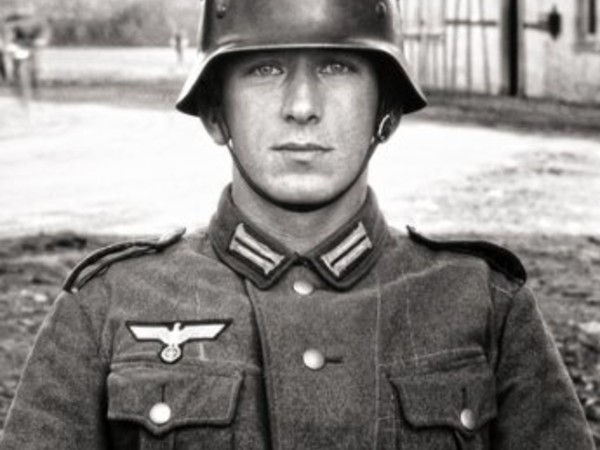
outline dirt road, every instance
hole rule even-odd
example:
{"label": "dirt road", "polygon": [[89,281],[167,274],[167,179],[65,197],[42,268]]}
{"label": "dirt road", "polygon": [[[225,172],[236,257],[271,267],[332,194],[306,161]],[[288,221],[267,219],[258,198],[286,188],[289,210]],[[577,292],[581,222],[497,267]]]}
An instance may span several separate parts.
{"label": "dirt road", "polygon": [[[198,121],[169,110],[131,108],[82,103],[36,103],[26,112],[13,98],[0,97],[0,225],[0,235],[6,236],[65,230],[106,233],[156,233],[181,224],[194,227],[207,222],[230,172],[228,157],[223,148],[216,147],[204,134]],[[408,118],[391,141],[380,148],[373,161],[371,179],[390,221],[399,226],[410,223],[425,231],[447,232],[464,231],[484,232],[592,234],[598,232],[600,221],[600,139],[552,136],[463,125],[451,125]]]}

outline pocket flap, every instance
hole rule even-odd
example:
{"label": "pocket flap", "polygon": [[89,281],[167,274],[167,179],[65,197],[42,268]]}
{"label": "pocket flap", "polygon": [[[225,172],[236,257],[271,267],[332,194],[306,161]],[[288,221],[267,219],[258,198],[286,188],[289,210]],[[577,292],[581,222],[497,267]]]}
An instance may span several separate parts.
{"label": "pocket flap", "polygon": [[497,415],[496,400],[495,379],[491,370],[486,364],[461,368],[446,372],[436,372],[390,377],[390,380],[395,387],[399,396],[401,409],[407,421],[415,427],[449,426],[459,430],[466,435],[476,431]]}
{"label": "pocket flap", "polygon": [[163,434],[177,427],[189,425],[207,425],[222,426],[230,424],[233,420],[243,375],[239,372],[225,373],[206,373],[206,367],[201,370],[180,365],[174,368],[166,368],[144,365],[133,367],[119,367],[108,376],[108,419],[113,420],[132,421],[143,426],[155,435]]}

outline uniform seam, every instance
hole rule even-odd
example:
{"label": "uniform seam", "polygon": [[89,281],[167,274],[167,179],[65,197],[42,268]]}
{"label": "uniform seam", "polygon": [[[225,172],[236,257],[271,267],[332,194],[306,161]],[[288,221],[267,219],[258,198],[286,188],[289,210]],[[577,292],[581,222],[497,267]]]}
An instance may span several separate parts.
{"label": "uniform seam", "polygon": [[489,300],[490,304],[489,322],[489,330],[488,337],[489,341],[487,345],[489,349],[488,362],[495,373],[496,371],[499,352],[498,347],[499,337],[497,327],[496,327],[498,315],[497,306],[494,297],[494,291],[499,292],[505,295],[510,295],[507,291],[494,284],[490,274],[488,281],[489,290],[490,296]]}
{"label": "uniform seam", "polygon": [[[112,291],[111,287],[107,283],[105,278],[101,278],[99,281],[102,285],[106,294],[107,302],[106,311],[104,315],[101,328],[100,341],[100,346],[104,340],[103,337],[105,335],[108,323],[108,316],[113,304]],[[106,362],[109,363],[112,361],[113,357],[114,346],[112,340],[115,338],[112,335],[111,343],[108,347],[109,350],[103,350],[102,353],[106,353]]]}
{"label": "uniform seam", "polygon": [[442,350],[438,351],[415,356],[415,360],[428,359],[437,356],[446,354],[450,353],[456,353],[468,350],[480,350],[480,347],[472,346],[470,347],[461,347],[449,349]]}
{"label": "uniform seam", "polygon": [[375,280],[377,288],[376,316],[375,339],[375,352],[374,350],[375,361],[375,419],[373,436],[374,444],[374,449],[378,448],[379,434],[379,415],[381,406],[380,397],[380,389],[381,391],[380,380],[381,376],[380,371],[380,348],[379,341],[380,343],[381,320],[381,303],[382,299],[381,290],[381,285],[379,275],[375,271]]}
{"label": "uniform seam", "polygon": [[96,336],[96,332],[94,330],[93,323],[88,313],[84,309],[80,303],[77,299],[73,299],[78,309],[85,319],[86,328],[92,332],[91,334],[93,337],[93,341],[96,348],[96,354],[101,357],[101,348],[99,340],[100,339]]}
{"label": "uniform seam", "polygon": [[412,355],[413,355],[413,359],[418,361],[414,340],[414,335],[412,322],[410,308],[411,310],[411,300],[409,295],[406,295],[406,289],[402,289],[405,294],[406,308],[406,318],[409,331],[410,342]]}
{"label": "uniform seam", "polygon": [[110,289],[106,284],[104,278],[98,278],[97,282],[104,293],[104,297],[108,303],[105,313],[103,314],[102,321],[98,329],[95,329],[90,313],[82,306],[82,293],[70,294],[76,306],[83,316],[85,318],[86,326],[92,333],[94,345],[96,349],[96,353],[104,365],[108,365],[111,359],[112,355],[106,355],[104,350],[103,337],[106,329],[106,325],[108,318],[108,313],[112,302],[111,300]]}
{"label": "uniform seam", "polygon": [[[274,392],[274,380],[270,366],[271,362],[270,347],[268,344],[268,337],[266,331],[262,334],[261,330],[264,323],[264,317],[250,281],[246,279],[244,282],[249,299],[256,316],[257,330],[261,344],[262,359],[263,367],[263,378],[265,382],[265,389],[267,396],[267,414],[269,425],[275,449],[280,448],[279,431],[279,427],[277,423],[278,412],[279,410],[278,401]],[[270,401],[273,406],[273,413],[269,405]]]}
{"label": "uniform seam", "polygon": [[[498,318],[496,312],[496,304],[494,301],[492,309],[494,318],[493,327],[494,336],[493,343],[498,343],[504,339],[505,333],[505,329],[507,325],[507,315],[505,314],[500,321],[502,321],[498,329],[496,327]],[[510,305],[509,309],[512,309],[516,296],[524,289],[524,285],[520,285],[512,292],[501,287],[490,278],[489,284],[491,289],[507,297],[507,299]],[[493,362],[494,374],[498,369],[501,357],[501,351],[497,344],[495,349],[491,349],[491,358],[496,359],[491,361]],[[493,294],[490,292],[491,297],[493,302]]]}
{"label": "uniform seam", "polygon": [[[198,294],[199,294],[198,289],[198,284],[195,285],[194,300],[196,316],[199,317],[201,316],[201,301]],[[202,341],[198,341],[197,344],[198,355],[197,358],[202,361],[207,359],[205,351],[204,342]],[[177,306],[180,305],[178,301]]]}
{"label": "uniform seam", "polygon": [[507,296],[512,298],[515,294],[515,293],[510,292],[507,290],[496,285],[495,283],[491,282],[490,284],[491,288]]}

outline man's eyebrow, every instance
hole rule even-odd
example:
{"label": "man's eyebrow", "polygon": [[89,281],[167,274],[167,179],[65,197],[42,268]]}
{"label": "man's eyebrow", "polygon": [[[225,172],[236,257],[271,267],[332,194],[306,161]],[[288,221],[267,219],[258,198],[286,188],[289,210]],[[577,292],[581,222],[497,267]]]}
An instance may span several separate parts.
{"label": "man's eyebrow", "polygon": [[274,52],[272,53],[268,53],[257,55],[247,55],[241,54],[236,57],[235,55],[230,59],[229,64],[230,66],[245,65],[251,65],[256,63],[269,62],[269,61],[276,62],[282,62],[283,58],[283,55]]}

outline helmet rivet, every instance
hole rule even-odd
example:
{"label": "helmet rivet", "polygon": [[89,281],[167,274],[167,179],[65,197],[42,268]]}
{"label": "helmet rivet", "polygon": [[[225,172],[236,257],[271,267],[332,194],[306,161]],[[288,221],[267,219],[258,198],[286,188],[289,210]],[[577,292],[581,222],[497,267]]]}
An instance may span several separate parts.
{"label": "helmet rivet", "polygon": [[375,9],[378,17],[383,18],[386,16],[387,12],[387,6],[385,2],[386,1],[380,0],[377,4]]}
{"label": "helmet rivet", "polygon": [[216,14],[217,18],[222,19],[226,14],[228,6],[227,4],[227,0],[222,0],[217,3],[216,8]]}

